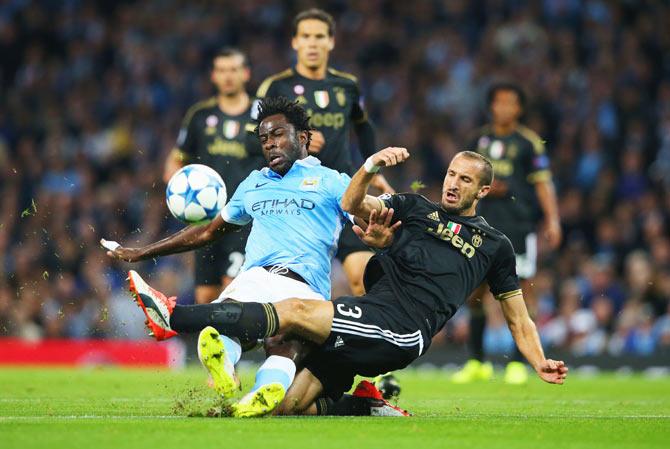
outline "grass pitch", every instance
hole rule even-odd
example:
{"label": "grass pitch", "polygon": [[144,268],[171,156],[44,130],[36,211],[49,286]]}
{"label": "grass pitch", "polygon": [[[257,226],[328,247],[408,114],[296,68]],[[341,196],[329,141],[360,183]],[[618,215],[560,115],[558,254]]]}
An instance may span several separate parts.
{"label": "grass pitch", "polygon": [[[461,386],[449,383],[445,372],[406,370],[397,374],[403,389],[399,405],[415,413],[413,418],[282,418],[248,419],[189,417],[203,413],[216,402],[212,391],[205,386],[203,369],[194,367],[180,372],[102,368],[76,370],[35,368],[27,369],[0,369],[0,448],[131,448],[265,448],[269,449],[386,448],[390,449],[459,448],[666,448],[670,447],[670,378],[651,379],[634,376],[623,378],[607,375],[592,377],[571,376],[565,386],[551,386],[534,379],[525,387],[506,386],[499,381]],[[249,386],[251,378],[247,375],[245,385]]]}

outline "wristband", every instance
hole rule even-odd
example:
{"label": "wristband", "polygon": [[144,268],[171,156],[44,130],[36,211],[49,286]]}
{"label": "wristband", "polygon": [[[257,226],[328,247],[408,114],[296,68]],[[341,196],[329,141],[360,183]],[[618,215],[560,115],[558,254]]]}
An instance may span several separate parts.
{"label": "wristband", "polygon": [[372,156],[368,158],[367,158],[363,166],[363,167],[367,173],[376,173],[380,170],[380,166],[374,164],[372,160]]}

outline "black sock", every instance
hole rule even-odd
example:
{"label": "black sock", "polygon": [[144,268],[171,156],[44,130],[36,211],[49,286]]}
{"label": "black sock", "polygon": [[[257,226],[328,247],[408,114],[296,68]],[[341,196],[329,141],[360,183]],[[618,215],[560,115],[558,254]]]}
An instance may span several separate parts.
{"label": "black sock", "polygon": [[370,398],[357,397],[350,395],[344,395],[337,401],[327,398],[321,398],[316,401],[317,415],[326,416],[368,416],[371,414],[370,405]]}
{"label": "black sock", "polygon": [[470,318],[470,330],[468,342],[470,351],[473,358],[483,362],[484,359],[484,352],[483,343],[484,331],[486,323],[486,317],[483,310],[472,310]]}
{"label": "black sock", "polygon": [[279,327],[279,321],[277,313],[273,305],[252,302],[244,303],[233,301],[224,301],[226,302],[195,305],[176,305],[170,318],[170,327],[177,332],[198,332],[207,326],[212,326],[223,334],[246,340],[254,340],[275,335]]}

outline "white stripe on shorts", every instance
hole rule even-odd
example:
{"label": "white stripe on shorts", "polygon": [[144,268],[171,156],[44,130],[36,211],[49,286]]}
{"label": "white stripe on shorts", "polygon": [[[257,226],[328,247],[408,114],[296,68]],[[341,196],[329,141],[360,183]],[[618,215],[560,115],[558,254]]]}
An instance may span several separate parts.
{"label": "white stripe on shorts", "polygon": [[343,333],[378,339],[382,339],[390,343],[400,347],[406,347],[419,346],[419,356],[423,351],[423,337],[420,331],[418,330],[410,334],[401,334],[395,333],[389,330],[383,329],[375,325],[365,324],[338,318],[333,318],[332,330]]}

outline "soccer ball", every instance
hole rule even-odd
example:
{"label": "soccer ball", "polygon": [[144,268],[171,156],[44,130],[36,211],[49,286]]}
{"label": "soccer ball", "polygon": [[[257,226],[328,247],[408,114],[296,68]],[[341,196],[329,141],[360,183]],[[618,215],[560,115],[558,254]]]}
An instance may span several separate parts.
{"label": "soccer ball", "polygon": [[166,190],[166,199],[168,208],[174,217],[188,224],[201,224],[213,220],[225,204],[227,197],[226,186],[220,175],[210,167],[200,164],[192,164],[183,167],[174,174],[169,181]]}

